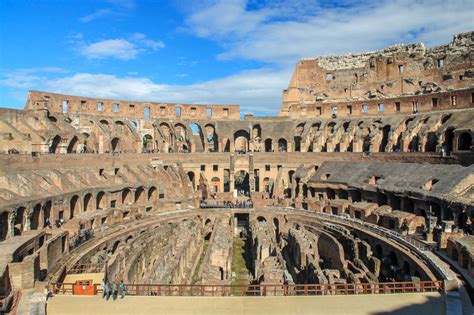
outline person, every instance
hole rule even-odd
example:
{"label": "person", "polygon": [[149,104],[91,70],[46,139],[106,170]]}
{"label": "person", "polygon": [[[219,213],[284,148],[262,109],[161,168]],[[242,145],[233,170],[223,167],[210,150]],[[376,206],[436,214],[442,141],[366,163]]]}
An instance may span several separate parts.
{"label": "person", "polygon": [[119,288],[120,292],[120,296],[122,300],[123,299],[125,294],[125,287],[122,279],[120,282]]}
{"label": "person", "polygon": [[107,297],[106,296],[106,292],[105,288],[106,286],[105,279],[102,279],[101,284],[101,286],[103,294],[103,298]]}
{"label": "person", "polygon": [[116,283],[113,283],[112,286],[112,297],[114,301],[117,299],[117,287]]}
{"label": "person", "polygon": [[105,282],[105,296],[107,301],[109,300],[110,296],[110,286],[108,282]]}

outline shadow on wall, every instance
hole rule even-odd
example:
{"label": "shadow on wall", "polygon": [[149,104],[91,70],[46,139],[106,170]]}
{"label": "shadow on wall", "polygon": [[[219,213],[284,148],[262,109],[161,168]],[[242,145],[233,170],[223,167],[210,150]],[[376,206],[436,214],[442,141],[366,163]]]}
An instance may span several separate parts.
{"label": "shadow on wall", "polygon": [[[408,305],[404,307],[383,312],[370,313],[370,315],[411,315],[415,315],[419,314],[442,315],[446,314],[445,300],[444,296],[440,294],[439,296],[425,296],[425,303],[414,304]],[[411,294],[410,292],[406,294]],[[461,315],[461,313],[458,314]]]}

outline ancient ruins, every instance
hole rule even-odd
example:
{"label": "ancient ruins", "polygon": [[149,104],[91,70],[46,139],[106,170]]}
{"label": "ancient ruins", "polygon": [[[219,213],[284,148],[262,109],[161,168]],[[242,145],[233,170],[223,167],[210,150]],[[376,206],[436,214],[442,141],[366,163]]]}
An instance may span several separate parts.
{"label": "ancient ruins", "polygon": [[44,309],[44,287],[56,294],[79,294],[77,285],[101,290],[100,282],[90,280],[96,273],[114,283],[124,280],[127,295],[167,296],[174,295],[220,296],[342,295],[421,292],[440,292],[448,309],[461,310],[473,295],[474,262],[474,32],[455,35],[449,44],[428,49],[422,44],[392,46],[381,51],[300,60],[284,93],[279,117],[241,116],[239,104],[204,105],[113,100],[36,91],[29,91],[24,110],[0,109],[0,311]]}

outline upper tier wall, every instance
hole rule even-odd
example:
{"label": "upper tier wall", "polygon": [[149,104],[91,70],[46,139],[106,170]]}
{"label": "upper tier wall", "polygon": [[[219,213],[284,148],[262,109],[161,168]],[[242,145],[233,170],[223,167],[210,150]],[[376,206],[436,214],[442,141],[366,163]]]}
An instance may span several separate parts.
{"label": "upper tier wall", "polygon": [[[473,46],[474,31],[454,36],[453,41],[449,44],[428,49],[422,44],[406,45],[397,45],[380,51],[340,56],[321,57],[317,59],[304,59],[298,62],[287,90],[283,90],[283,100],[280,116],[294,116],[290,111],[307,111],[307,116],[319,106],[324,114],[330,115],[333,106],[351,106],[353,101],[358,104],[353,110],[353,115],[362,115],[360,103],[368,103],[370,114],[371,108],[377,113],[377,104],[382,103],[388,98],[392,104],[397,102],[396,98],[400,98],[400,112],[413,112],[413,105],[411,100],[403,97],[410,96],[416,96],[462,89],[468,89],[474,87]],[[449,106],[451,102],[440,99],[438,104],[427,107],[434,111],[438,107]],[[427,103],[431,105],[431,98],[436,96],[426,95]],[[468,103],[464,103],[457,106],[473,106]]]}
{"label": "upper tier wall", "polygon": [[119,100],[115,100],[66,95],[47,92],[35,91],[29,91],[28,98],[25,106],[25,110],[41,110],[46,109],[52,113],[64,113],[85,114],[123,117],[146,118],[171,118],[194,119],[206,119],[213,120],[217,119],[228,120],[240,120],[240,106],[228,104],[210,105],[183,104],[171,103],[142,102]]}

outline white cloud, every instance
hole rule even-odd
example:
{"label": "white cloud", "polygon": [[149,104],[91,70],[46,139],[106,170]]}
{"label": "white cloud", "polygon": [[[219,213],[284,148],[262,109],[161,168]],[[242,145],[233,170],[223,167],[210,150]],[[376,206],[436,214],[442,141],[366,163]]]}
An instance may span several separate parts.
{"label": "white cloud", "polygon": [[44,75],[26,76],[18,75],[14,76],[10,75],[0,82],[5,85],[16,88],[52,91],[66,94],[140,101],[156,101],[190,103],[229,103],[241,105],[242,112],[253,112],[273,114],[279,110],[281,90],[287,85],[292,69],[278,71],[270,69],[262,69],[258,70],[245,71],[223,78],[187,85],[172,85],[154,82],[150,78],[129,76],[123,77],[106,74],[79,73],[68,76],[59,76],[48,80]]}
{"label": "white cloud", "polygon": [[78,53],[89,59],[99,59],[114,58],[122,60],[129,60],[134,59],[141,53],[152,50],[155,51],[166,46],[162,41],[157,41],[149,39],[143,34],[139,33],[135,33],[128,39],[109,39],[96,42],[95,43],[85,44],[81,41],[78,45]]}
{"label": "white cloud", "polygon": [[134,59],[140,53],[140,49],[130,42],[124,39],[112,39],[108,40],[104,40],[99,42],[93,43],[84,47],[80,48],[80,54],[85,56],[90,59],[94,59],[115,58],[123,60],[127,60]]}
{"label": "white cloud", "polygon": [[379,49],[398,42],[412,42],[423,41],[428,45],[447,43],[455,33],[470,31],[473,25],[473,6],[471,1],[461,0],[446,1],[442,0],[422,1],[418,0],[396,0],[372,2],[346,1],[343,6],[321,7],[317,1],[279,1],[267,6],[250,10],[248,1],[217,1],[190,14],[186,20],[189,31],[201,37],[212,39],[221,44],[225,51],[218,56],[223,59],[242,58],[279,64],[296,63],[299,58],[318,56],[326,54],[341,54]]}
{"label": "white cloud", "polygon": [[124,16],[132,12],[135,8],[135,0],[108,0],[109,6],[105,8],[98,9],[87,15],[80,17],[79,21],[83,23],[88,23],[101,18],[113,16],[118,17]]}

